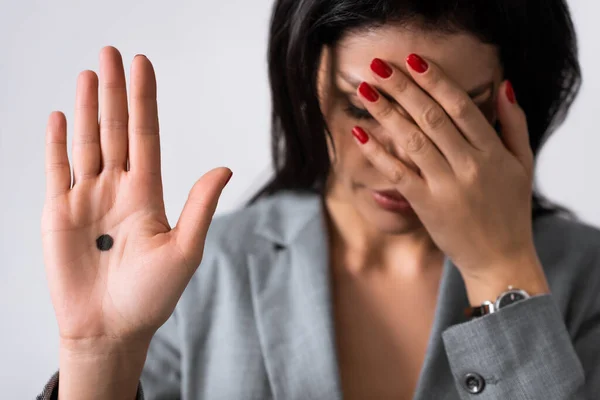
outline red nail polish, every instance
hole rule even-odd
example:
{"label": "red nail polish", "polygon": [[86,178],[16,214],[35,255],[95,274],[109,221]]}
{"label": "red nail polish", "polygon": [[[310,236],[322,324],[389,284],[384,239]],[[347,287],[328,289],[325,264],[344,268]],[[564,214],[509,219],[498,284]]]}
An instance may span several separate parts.
{"label": "red nail polish", "polygon": [[393,71],[391,67],[386,63],[382,60],[378,58],[374,58],[370,66],[372,71],[382,78],[388,78],[392,75]]}
{"label": "red nail polish", "polygon": [[367,134],[361,127],[357,126],[356,126],[352,129],[352,133],[361,144],[365,144],[369,139],[368,135]]}
{"label": "red nail polish", "polygon": [[412,69],[419,73],[423,73],[428,70],[428,65],[426,61],[424,60],[419,56],[413,53],[408,56],[406,60]]}
{"label": "red nail polish", "polygon": [[506,90],[506,95],[509,101],[513,104],[517,103],[516,102],[516,98],[513,86],[511,82],[509,81],[507,81]]}
{"label": "red nail polish", "polygon": [[368,101],[373,102],[377,101],[379,97],[378,93],[367,83],[366,82],[362,82],[359,86],[359,91]]}

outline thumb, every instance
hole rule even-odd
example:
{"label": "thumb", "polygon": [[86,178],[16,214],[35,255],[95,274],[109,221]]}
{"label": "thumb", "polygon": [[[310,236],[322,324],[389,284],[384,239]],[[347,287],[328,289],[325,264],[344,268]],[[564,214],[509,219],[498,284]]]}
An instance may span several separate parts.
{"label": "thumb", "polygon": [[189,266],[194,272],[198,266],[202,258],[206,234],[217,207],[219,197],[232,175],[232,171],[227,168],[216,168],[203,175],[193,186],[176,225],[171,232],[173,239],[187,261],[193,264]]}
{"label": "thumb", "polygon": [[507,80],[499,87],[498,104],[498,117],[500,121],[501,129],[501,136],[504,143],[505,147],[519,159],[523,165],[528,167],[533,164],[533,156],[529,141],[529,134],[527,124],[526,116],[522,108],[518,105],[515,93],[512,84]]}

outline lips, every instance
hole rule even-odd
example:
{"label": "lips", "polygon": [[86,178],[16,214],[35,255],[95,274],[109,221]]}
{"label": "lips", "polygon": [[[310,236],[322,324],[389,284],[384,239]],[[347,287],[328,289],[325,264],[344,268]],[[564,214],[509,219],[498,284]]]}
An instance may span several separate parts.
{"label": "lips", "polygon": [[412,208],[409,202],[396,190],[384,190],[382,191],[372,191],[372,195],[373,199],[378,206],[385,210],[393,212],[399,212],[404,213],[411,212]]}
{"label": "lips", "polygon": [[382,196],[387,197],[393,200],[398,201],[406,201],[405,197],[400,194],[401,193],[396,190],[387,190],[383,191],[376,191],[374,192]]}

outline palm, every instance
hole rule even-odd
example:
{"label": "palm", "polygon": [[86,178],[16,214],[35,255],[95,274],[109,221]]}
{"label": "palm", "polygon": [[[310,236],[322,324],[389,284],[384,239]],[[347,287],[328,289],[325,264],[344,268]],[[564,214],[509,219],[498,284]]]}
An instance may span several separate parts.
{"label": "palm", "polygon": [[[97,83],[89,72],[82,73],[78,85],[76,129],[73,149],[75,184],[70,188],[70,170],[66,159],[64,119],[55,113],[50,117],[47,144],[47,195],[42,218],[42,233],[45,261],[52,300],[62,338],[77,339],[107,337],[124,339],[142,334],[151,335],[167,319],[201,259],[204,239],[227,175],[224,171],[207,173],[194,188],[175,229],[171,229],[165,215],[161,181],[155,82],[151,64],[143,57],[138,59],[132,74],[132,116],[128,115],[121,58],[117,50],[111,47],[103,49],[101,71],[110,84],[101,108],[101,114],[109,127],[98,128],[97,110],[91,113],[83,104],[94,104],[98,95],[92,89]],[[100,252],[95,241],[102,234],[109,234],[115,242],[110,250]]]}

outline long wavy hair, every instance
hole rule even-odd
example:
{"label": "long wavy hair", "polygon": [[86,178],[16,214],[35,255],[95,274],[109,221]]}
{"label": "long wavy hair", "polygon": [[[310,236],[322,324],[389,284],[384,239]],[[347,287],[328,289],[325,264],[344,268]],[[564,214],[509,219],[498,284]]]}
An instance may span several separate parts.
{"label": "long wavy hair", "polygon": [[[581,77],[576,36],[568,7],[564,0],[281,0],[275,0],[270,25],[268,48],[268,66],[272,100],[271,143],[274,176],[245,203],[249,206],[260,198],[285,190],[322,193],[330,167],[330,161],[326,144],[326,134],[331,138],[317,99],[317,76],[321,53],[325,45],[333,47],[345,34],[378,27],[388,23],[403,24],[418,21],[424,29],[444,33],[466,32],[472,34],[485,43],[497,46],[506,79],[510,79],[519,97],[519,103],[527,115],[531,147],[536,159],[542,146],[554,131],[564,120],[581,84]],[[540,194],[534,181],[532,204],[532,218],[561,211],[575,218],[574,212],[552,202]]]}

